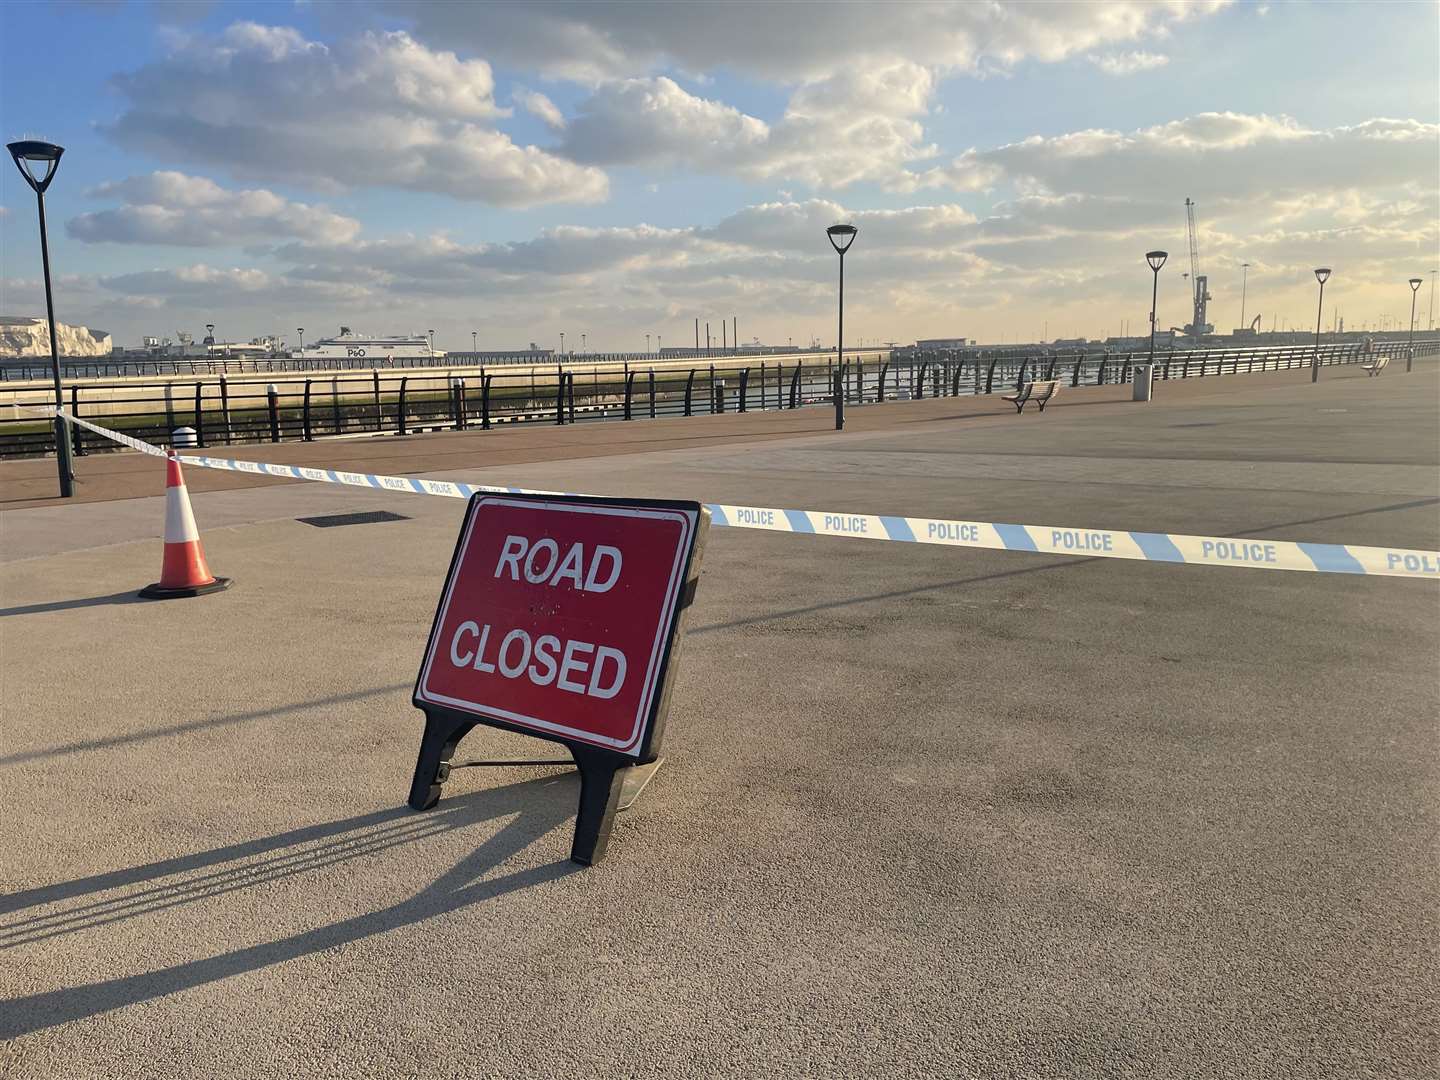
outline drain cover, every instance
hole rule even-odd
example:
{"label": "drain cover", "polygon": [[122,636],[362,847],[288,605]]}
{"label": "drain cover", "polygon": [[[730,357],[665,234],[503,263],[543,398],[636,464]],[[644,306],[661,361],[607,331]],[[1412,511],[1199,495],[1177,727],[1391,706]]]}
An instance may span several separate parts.
{"label": "drain cover", "polygon": [[320,516],[296,518],[297,521],[316,527],[324,528],[396,521],[410,520],[409,517],[388,511],[370,511],[366,512],[342,513]]}

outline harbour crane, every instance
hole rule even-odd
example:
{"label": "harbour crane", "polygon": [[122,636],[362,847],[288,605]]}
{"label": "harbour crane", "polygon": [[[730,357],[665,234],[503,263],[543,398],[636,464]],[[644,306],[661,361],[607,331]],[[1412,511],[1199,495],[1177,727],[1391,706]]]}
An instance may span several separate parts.
{"label": "harbour crane", "polygon": [[1214,328],[1206,320],[1206,305],[1213,298],[1208,290],[1208,277],[1199,272],[1199,261],[1197,231],[1195,216],[1195,204],[1188,196],[1185,201],[1191,270],[1190,275],[1193,286],[1193,310],[1192,323],[1183,329],[1185,333],[1196,337],[1212,333]]}

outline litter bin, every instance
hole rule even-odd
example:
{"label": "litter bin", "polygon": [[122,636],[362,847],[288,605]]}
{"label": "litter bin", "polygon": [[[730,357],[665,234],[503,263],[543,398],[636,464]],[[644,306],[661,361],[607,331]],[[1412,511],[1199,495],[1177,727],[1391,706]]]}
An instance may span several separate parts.
{"label": "litter bin", "polygon": [[194,448],[198,447],[197,431],[191,427],[182,427],[174,430],[172,434],[172,448],[179,449]]}
{"label": "litter bin", "polygon": [[1148,401],[1152,399],[1153,388],[1154,366],[1149,364],[1138,364],[1133,369],[1133,401]]}

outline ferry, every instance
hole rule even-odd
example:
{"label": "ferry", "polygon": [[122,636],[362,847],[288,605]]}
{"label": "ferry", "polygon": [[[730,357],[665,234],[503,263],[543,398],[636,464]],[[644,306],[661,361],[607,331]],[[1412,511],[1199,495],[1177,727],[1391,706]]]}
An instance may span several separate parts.
{"label": "ferry", "polygon": [[423,335],[399,335],[371,337],[356,333],[346,326],[342,326],[338,335],[321,339],[303,349],[299,354],[302,359],[373,360],[443,357],[446,353],[433,349],[428,338]]}

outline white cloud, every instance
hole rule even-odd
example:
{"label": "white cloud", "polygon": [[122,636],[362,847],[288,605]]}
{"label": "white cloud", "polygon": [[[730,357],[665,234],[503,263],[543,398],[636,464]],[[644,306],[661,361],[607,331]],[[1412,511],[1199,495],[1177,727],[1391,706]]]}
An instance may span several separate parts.
{"label": "white cloud", "polygon": [[962,191],[1007,181],[1033,193],[1123,196],[1150,201],[1162,195],[1178,201],[1188,195],[1215,205],[1248,206],[1254,199],[1275,200],[1293,194],[1429,183],[1433,192],[1436,173],[1434,147],[1440,136],[1440,126],[1411,120],[1378,119],[1327,130],[1311,130],[1289,117],[1210,112],[1127,133],[1108,130],[1088,130],[1053,136],[1035,136],[988,150],[969,150],[949,164],[914,175],[916,186],[950,186]]}
{"label": "white cloud", "polygon": [[1107,54],[1091,55],[1088,59],[1105,73],[1116,76],[1124,76],[1165,66],[1170,61],[1167,55],[1140,51],[1129,51]]}
{"label": "white cloud", "polygon": [[551,99],[544,94],[521,87],[516,87],[510,96],[515,103],[539,119],[552,130],[561,131],[567,126],[564,115]]}
{"label": "white cloud", "polygon": [[103,242],[203,246],[297,238],[338,244],[352,239],[360,232],[360,222],[317,206],[289,201],[265,189],[227,190],[209,179],[172,171],[158,171],[150,174],[102,184],[88,192],[95,197],[121,199],[121,207],[81,214],[65,223],[68,235],[88,243]]}
{"label": "white cloud", "polygon": [[295,29],[237,22],[218,36],[184,37],[170,55],[113,80],[129,107],[104,131],[124,148],[225,168],[239,177],[285,181],[331,190],[354,186],[388,186],[440,192],[506,207],[604,200],[609,189],[602,171],[565,160],[534,146],[518,146],[494,123],[509,113],[495,104],[492,68],[483,60],[461,60],[453,52],[432,50],[403,33],[363,33],[330,46],[306,39]]}
{"label": "white cloud", "polygon": [[1103,2],[963,3],[923,0],[900,4],[757,4],[738,9],[725,3],[643,4],[598,0],[581,5],[558,0],[492,0],[487,4],[461,5],[442,0],[390,0],[384,6],[423,40],[467,47],[511,66],[534,68],[553,76],[591,83],[651,74],[668,66],[693,73],[711,70],[719,59],[729,69],[786,84],[808,83],[858,69],[908,62],[943,71],[1010,67],[1026,59],[1056,61],[1110,44],[1137,40],[1223,8],[1227,0],[1161,0],[1107,0]]}
{"label": "white cloud", "polygon": [[756,180],[782,178],[838,188],[866,180],[887,184],[904,184],[903,164],[933,155],[935,149],[922,144],[923,127],[910,117],[924,110],[934,86],[930,72],[917,65],[903,63],[862,73],[841,75],[799,88],[780,120],[773,125],[726,104],[691,94],[668,76],[605,83],[579,106],[579,115],[570,122],[561,151],[578,161],[598,165],[635,165],[680,167],[699,172],[729,173]]}

